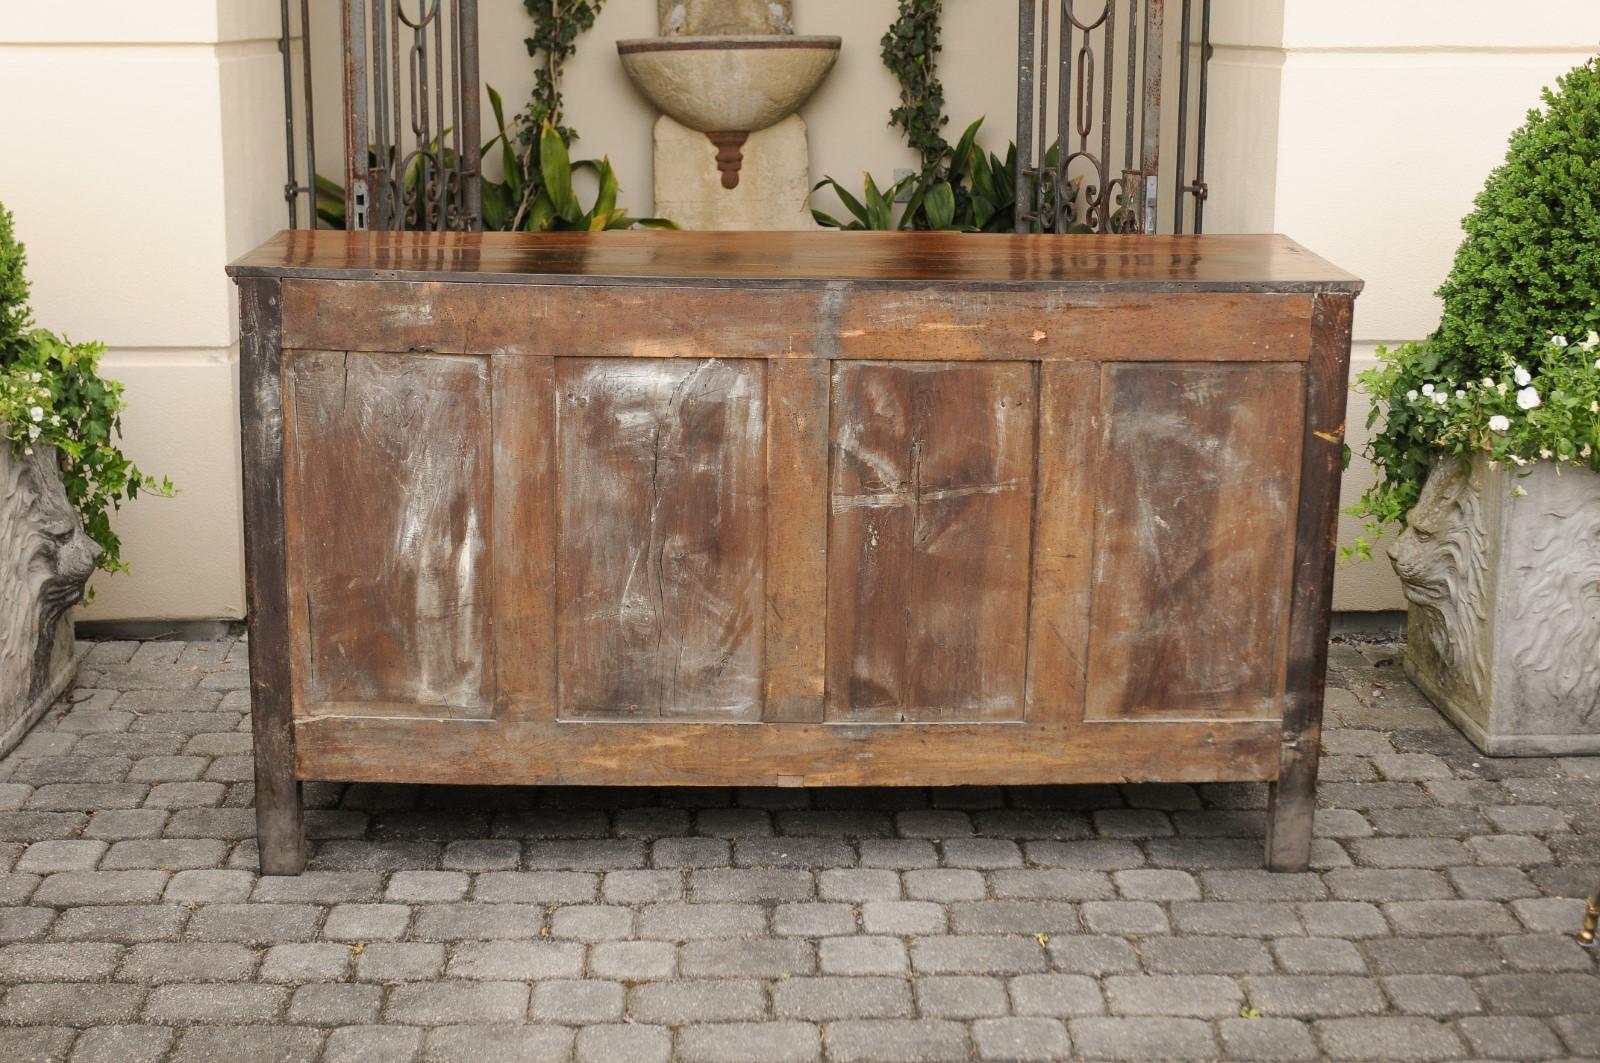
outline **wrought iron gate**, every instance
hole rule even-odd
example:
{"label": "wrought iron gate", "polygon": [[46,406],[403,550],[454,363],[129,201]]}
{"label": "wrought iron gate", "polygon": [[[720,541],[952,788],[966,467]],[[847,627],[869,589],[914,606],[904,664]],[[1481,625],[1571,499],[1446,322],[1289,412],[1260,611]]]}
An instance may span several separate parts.
{"label": "wrought iron gate", "polygon": [[[1207,190],[1204,175],[1211,0],[1182,0],[1177,35],[1168,34],[1166,0],[1144,0],[1141,17],[1141,0],[1019,0],[1016,231],[1155,233],[1164,216],[1171,232],[1202,231]],[[1176,120],[1171,204],[1163,210],[1161,197],[1163,117]],[[1178,101],[1163,114],[1163,53],[1175,43],[1178,57]],[[1115,126],[1120,124],[1121,167],[1113,169]],[[1055,56],[1052,61],[1052,8],[1056,30]],[[1189,122],[1192,101],[1197,117],[1192,131]],[[1051,96],[1052,67],[1055,71],[1056,97]],[[1193,175],[1187,169],[1192,147]]]}
{"label": "wrought iron gate", "polygon": [[280,0],[289,180],[286,188],[291,226],[298,225],[298,199],[303,194],[311,197],[310,225],[322,220],[349,229],[469,230],[481,228],[481,143],[477,0],[344,0],[341,6],[344,142],[343,185],[337,186],[316,170],[309,0],[299,0],[306,178],[301,185],[295,158],[295,112],[290,0]]}

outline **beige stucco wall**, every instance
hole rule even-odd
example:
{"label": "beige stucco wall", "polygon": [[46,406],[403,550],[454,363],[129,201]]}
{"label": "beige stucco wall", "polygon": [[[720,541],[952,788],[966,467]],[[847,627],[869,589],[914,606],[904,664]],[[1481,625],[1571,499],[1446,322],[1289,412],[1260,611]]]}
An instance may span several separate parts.
{"label": "beige stucco wall", "polygon": [[77,339],[100,339],[109,346],[103,369],[126,384],[125,451],[149,472],[170,475],[183,489],[177,498],[138,500],[115,517],[133,575],[97,576],[95,602],[82,614],[89,618],[217,618],[243,615],[236,378],[237,334],[233,292],[222,265],[281,225],[282,151],[276,5],[255,0],[169,0],[157,5],[131,5],[115,0],[75,0],[61,3],[7,5],[0,32],[0,142],[8,146],[0,174],[0,200],[12,210],[29,254],[38,322]]}
{"label": "beige stucco wall", "polygon": [[[1440,305],[1432,294],[1448,270],[1460,237],[1459,223],[1488,172],[1503,158],[1506,138],[1556,76],[1600,50],[1600,5],[1590,0],[1539,0],[1512,8],[1500,0],[1345,0],[1234,0],[1217,4],[1209,154],[1212,189],[1207,218],[1209,231],[1277,231],[1289,234],[1368,282],[1355,314],[1355,370],[1373,365],[1376,345],[1423,337],[1436,325]],[[1405,606],[1386,558],[1344,565],[1338,573],[1334,607],[1345,610],[1397,609]],[[1346,476],[1345,500],[1352,504],[1373,478],[1371,467],[1357,461]],[[1364,442],[1367,403],[1352,394],[1349,424],[1352,445]],[[1359,522],[1347,516],[1340,529],[1345,542],[1360,532]]]}
{"label": "beige stucco wall", "polygon": [[[138,501],[117,517],[134,574],[101,579],[92,618],[215,618],[241,615],[235,309],[222,264],[283,224],[281,94],[272,0],[172,0],[145,6],[110,0],[63,0],[48,4],[11,4],[0,26],[0,141],[12,149],[0,172],[0,199],[13,209],[31,253],[38,317],[51,327],[110,344],[107,369],[128,384],[127,449],[146,469],[172,475],[185,489],[177,499]],[[1600,40],[1600,5],[1588,0],[1537,0],[1509,16],[1504,0],[1220,0],[1215,6],[1208,230],[1287,232],[1370,282],[1356,317],[1358,364],[1369,361],[1374,344],[1426,334],[1437,312],[1431,293],[1447,267],[1472,195],[1541,86],[1591,52]],[[894,0],[799,0],[797,30],[844,37],[839,65],[802,112],[811,127],[811,177],[833,174],[855,187],[864,168],[884,178],[915,158],[885,121],[896,87],[878,57],[878,41],[894,12]],[[611,0],[567,71],[566,92],[582,155],[610,155],[631,208],[649,210],[651,110],[621,74],[612,42],[654,33],[654,3]],[[1014,131],[1015,5],[1008,0],[948,0],[941,71],[954,133],[971,118],[987,115],[985,143],[1000,149]],[[516,108],[533,84],[520,3],[483,3],[483,76]],[[320,158],[327,170],[340,158],[337,3],[314,3]],[[1335,603],[1342,609],[1385,609],[1401,604],[1386,563],[1343,567]],[[1348,479],[1352,499],[1368,478],[1358,466]],[[1356,439],[1365,413],[1357,404],[1350,419]]]}

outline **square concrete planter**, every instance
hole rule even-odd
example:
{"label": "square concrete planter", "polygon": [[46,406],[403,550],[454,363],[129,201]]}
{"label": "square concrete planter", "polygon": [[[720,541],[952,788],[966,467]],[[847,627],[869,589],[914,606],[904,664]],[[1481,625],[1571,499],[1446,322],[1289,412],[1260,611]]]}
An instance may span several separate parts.
{"label": "square concrete planter", "polygon": [[1451,458],[1438,463],[1390,553],[1409,603],[1406,672],[1417,686],[1484,752],[1491,755],[1600,754],[1600,473],[1541,462],[1523,469],[1492,465],[1480,454],[1465,466]]}
{"label": "square concrete planter", "polygon": [[70,609],[82,599],[87,580],[97,566],[98,546],[83,533],[79,517],[66,498],[55,449],[37,446],[31,454],[15,455],[9,443],[0,441],[0,756],[15,746],[39,717],[69,686],[77,671]]}

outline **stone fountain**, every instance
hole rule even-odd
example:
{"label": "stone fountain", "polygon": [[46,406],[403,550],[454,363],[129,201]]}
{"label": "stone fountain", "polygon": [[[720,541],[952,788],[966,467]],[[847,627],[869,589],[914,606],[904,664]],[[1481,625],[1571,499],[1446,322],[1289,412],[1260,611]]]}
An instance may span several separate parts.
{"label": "stone fountain", "polygon": [[619,56],[631,80],[662,113],[654,128],[654,212],[691,229],[809,229],[815,227],[805,204],[810,185],[806,124],[795,112],[822,81],[837,59],[839,37],[795,35],[792,24],[792,0],[658,0],[660,37],[618,41]]}

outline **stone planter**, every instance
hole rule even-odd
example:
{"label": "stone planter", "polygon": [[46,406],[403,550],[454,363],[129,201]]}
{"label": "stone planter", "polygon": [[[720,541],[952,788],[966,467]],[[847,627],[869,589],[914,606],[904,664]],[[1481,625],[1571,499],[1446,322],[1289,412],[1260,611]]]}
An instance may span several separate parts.
{"label": "stone planter", "polygon": [[82,599],[87,580],[94,570],[99,547],[83,533],[78,516],[66,498],[55,449],[39,446],[31,455],[15,456],[9,444],[0,443],[0,755],[6,754],[71,683],[77,670],[70,609]]}
{"label": "stone planter", "polygon": [[1438,465],[1389,553],[1410,604],[1405,668],[1409,677],[1481,750],[1490,755],[1600,754],[1600,473],[1540,463],[1523,470],[1491,466],[1486,457],[1477,455],[1465,469],[1453,459]]}

